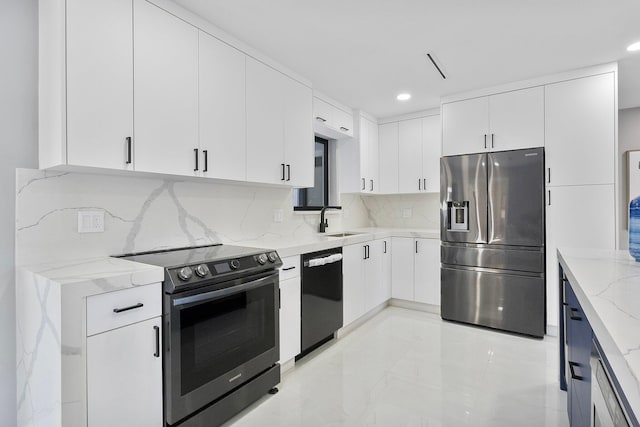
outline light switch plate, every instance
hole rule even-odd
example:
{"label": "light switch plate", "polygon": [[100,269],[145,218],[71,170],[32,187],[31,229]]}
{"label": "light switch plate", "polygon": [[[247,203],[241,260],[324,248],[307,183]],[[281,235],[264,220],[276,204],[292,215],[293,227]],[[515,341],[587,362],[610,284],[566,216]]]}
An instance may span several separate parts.
{"label": "light switch plate", "polygon": [[279,222],[283,222],[283,210],[281,209],[278,209],[274,210],[274,222],[281,223]]}
{"label": "light switch plate", "polygon": [[78,233],[93,233],[104,232],[104,211],[78,211]]}
{"label": "light switch plate", "polygon": [[410,208],[404,208],[402,212],[402,217],[405,218],[411,218],[412,216],[412,209]]}

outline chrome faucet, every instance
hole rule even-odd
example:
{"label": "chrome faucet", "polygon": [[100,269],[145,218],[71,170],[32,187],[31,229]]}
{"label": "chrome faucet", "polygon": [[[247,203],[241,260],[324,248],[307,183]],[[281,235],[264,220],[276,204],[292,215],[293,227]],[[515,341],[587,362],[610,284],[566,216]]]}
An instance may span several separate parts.
{"label": "chrome faucet", "polygon": [[319,231],[320,233],[324,233],[328,227],[328,221],[325,217],[325,211],[328,209],[341,209],[341,207],[339,206],[325,206],[321,209],[320,214],[320,218]]}

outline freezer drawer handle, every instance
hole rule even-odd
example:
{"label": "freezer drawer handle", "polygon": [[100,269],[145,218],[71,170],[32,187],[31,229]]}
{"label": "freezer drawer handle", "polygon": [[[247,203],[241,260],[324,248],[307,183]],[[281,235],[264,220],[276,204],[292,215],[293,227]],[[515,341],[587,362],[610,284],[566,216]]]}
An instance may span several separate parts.
{"label": "freezer drawer handle", "polygon": [[114,308],[113,311],[115,313],[120,313],[131,310],[143,307],[145,305],[142,303],[138,303],[136,304],[128,307],[122,308]]}
{"label": "freezer drawer handle", "polygon": [[575,362],[569,361],[568,363],[569,365],[571,378],[575,380],[582,381],[584,381],[584,377],[575,374],[574,367],[580,367],[580,364]]}

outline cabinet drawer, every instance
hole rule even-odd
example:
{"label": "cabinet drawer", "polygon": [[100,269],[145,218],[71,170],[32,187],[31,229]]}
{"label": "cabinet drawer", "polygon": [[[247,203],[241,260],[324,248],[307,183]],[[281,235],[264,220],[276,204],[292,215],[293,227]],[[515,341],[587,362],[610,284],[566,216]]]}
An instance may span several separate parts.
{"label": "cabinet drawer", "polygon": [[280,270],[280,275],[279,279],[281,282],[288,279],[300,276],[300,256],[290,256],[292,257],[283,258],[282,260],[283,264]]}
{"label": "cabinet drawer", "polygon": [[93,335],[161,315],[162,309],[162,300],[161,283],[157,283],[129,289],[87,297],[87,336]]}

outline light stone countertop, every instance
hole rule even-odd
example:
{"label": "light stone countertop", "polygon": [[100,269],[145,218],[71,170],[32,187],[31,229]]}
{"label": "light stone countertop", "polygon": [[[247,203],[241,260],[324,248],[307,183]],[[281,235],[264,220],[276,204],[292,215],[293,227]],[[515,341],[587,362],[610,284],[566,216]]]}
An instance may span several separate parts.
{"label": "light stone countertop", "polygon": [[572,287],[616,377],[633,411],[636,419],[640,418],[640,266],[626,251],[583,249],[572,249],[560,248],[558,252],[558,259]]}

